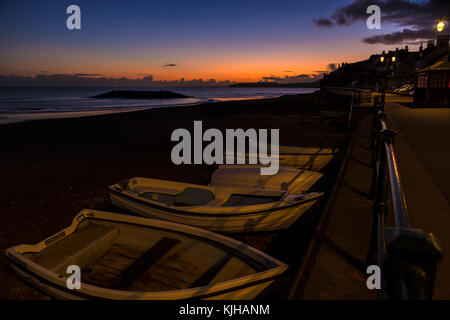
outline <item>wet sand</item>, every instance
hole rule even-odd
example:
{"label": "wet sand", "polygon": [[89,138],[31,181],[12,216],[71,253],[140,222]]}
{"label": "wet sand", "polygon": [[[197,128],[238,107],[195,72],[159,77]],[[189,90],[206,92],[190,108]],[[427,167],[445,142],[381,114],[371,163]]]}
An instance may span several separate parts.
{"label": "wet sand", "polygon": [[[203,120],[203,130],[213,127],[223,130],[227,128],[280,128],[280,144],[345,148],[350,136],[344,122],[321,117],[320,110],[348,106],[345,102],[334,100],[325,101],[315,94],[260,100],[224,102],[188,107],[175,107],[77,118],[45,120],[10,124],[0,126],[0,173],[1,180],[0,195],[0,250],[22,243],[36,243],[67,226],[75,215],[83,208],[90,208],[121,212],[108,203],[106,187],[122,179],[139,176],[206,184],[217,165],[173,165],[169,154],[175,143],[170,141],[171,132],[177,128],[186,128],[192,132],[194,120]],[[308,235],[303,228],[311,231],[311,226],[299,226],[295,231],[237,237],[289,263],[295,263],[301,257],[303,244],[307,243]],[[46,299],[47,297],[18,279],[8,268],[2,258],[0,265],[0,299]],[[355,122],[366,115],[369,110],[356,108],[353,113]],[[331,181],[339,166],[338,160],[327,171],[327,178]]]}

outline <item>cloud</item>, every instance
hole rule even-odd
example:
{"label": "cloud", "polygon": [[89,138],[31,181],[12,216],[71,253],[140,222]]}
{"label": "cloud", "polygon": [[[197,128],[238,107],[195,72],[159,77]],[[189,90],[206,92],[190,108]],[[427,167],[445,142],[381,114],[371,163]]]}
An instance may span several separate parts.
{"label": "cloud", "polygon": [[103,74],[97,74],[93,73],[95,74],[87,73],[76,73],[78,74],[73,74],[73,76],[84,77],[93,77],[100,76]]}
{"label": "cloud", "polygon": [[344,26],[359,22],[365,21],[369,16],[366,12],[367,7],[371,5],[377,5],[380,7],[382,16],[381,22],[404,28],[403,31],[374,36],[363,39],[365,43],[401,44],[405,41],[434,38],[432,31],[438,19],[445,17],[450,15],[450,6],[448,0],[430,0],[426,2],[417,2],[409,0],[355,0],[350,4],[338,9],[329,17],[324,17],[312,20],[317,26],[322,27]]}
{"label": "cloud", "polygon": [[317,19],[313,19],[313,21],[317,26],[322,27],[329,27],[333,26],[333,22],[330,19],[326,18],[321,18]]}
{"label": "cloud", "polygon": [[222,87],[230,85],[232,82],[227,80],[219,81],[212,79],[205,80],[201,79],[195,79],[187,80],[183,78],[179,80],[160,80],[154,79],[152,75],[148,75],[140,79],[129,79],[125,77],[117,78],[112,78],[93,76],[86,74],[78,73],[80,74],[53,74],[51,75],[41,74],[34,77],[28,77],[13,75],[0,75],[0,87],[35,86],[50,87],[115,87],[120,83],[121,87],[182,87]]}
{"label": "cloud", "polygon": [[425,29],[415,30],[407,29],[403,29],[403,31],[394,32],[389,34],[378,35],[366,38],[363,39],[363,42],[370,44],[382,43],[389,45],[395,44],[402,43],[406,41],[416,43],[414,40],[421,39],[425,39],[434,38],[435,34],[434,30]]}
{"label": "cloud", "polygon": [[172,67],[176,67],[179,65],[172,63],[166,63],[166,64],[161,67],[163,68]]}

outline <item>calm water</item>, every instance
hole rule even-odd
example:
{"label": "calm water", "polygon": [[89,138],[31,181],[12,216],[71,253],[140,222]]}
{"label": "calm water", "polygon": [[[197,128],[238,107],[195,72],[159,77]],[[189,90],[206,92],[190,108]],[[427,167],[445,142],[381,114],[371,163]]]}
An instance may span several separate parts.
{"label": "calm water", "polygon": [[[81,116],[141,109],[174,106],[191,105],[206,102],[276,97],[282,95],[308,93],[315,91],[315,88],[160,88],[164,90],[168,90],[186,95],[193,98],[175,99],[156,99],[152,100],[126,99],[91,99],[92,96],[118,88],[97,88],[93,87],[81,88],[28,88],[0,88],[0,124],[21,121],[49,118],[55,118]],[[125,90],[159,90],[159,88],[121,88]]]}

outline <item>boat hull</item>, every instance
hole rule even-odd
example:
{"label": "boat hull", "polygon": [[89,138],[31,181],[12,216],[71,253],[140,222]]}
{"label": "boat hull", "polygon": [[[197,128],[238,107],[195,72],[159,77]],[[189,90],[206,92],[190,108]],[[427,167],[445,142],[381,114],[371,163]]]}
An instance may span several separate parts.
{"label": "boat hull", "polygon": [[[77,290],[70,290],[58,284],[48,281],[47,281],[31,270],[23,269],[12,263],[9,264],[13,270],[18,276],[38,290],[51,297],[58,300],[91,300],[95,299],[116,300],[162,300],[156,296],[150,296],[144,294],[140,295],[133,293],[118,298],[117,296],[110,294],[106,290],[99,296],[98,294],[92,295],[85,294]],[[251,300],[256,298],[266,289],[273,284],[274,280],[268,280],[260,283],[256,283],[252,285],[244,285],[233,290],[225,290],[221,293],[207,294],[191,297],[165,296],[163,300],[175,300],[193,298],[207,300]]]}
{"label": "boat hull", "polygon": [[155,207],[149,207],[146,203],[120,193],[111,191],[110,196],[111,204],[145,217],[160,219],[193,226],[216,232],[233,233],[255,232],[281,230],[289,227],[317,202],[317,198],[294,205],[277,208],[271,210],[231,215],[219,215],[197,214],[193,213],[162,210]]}

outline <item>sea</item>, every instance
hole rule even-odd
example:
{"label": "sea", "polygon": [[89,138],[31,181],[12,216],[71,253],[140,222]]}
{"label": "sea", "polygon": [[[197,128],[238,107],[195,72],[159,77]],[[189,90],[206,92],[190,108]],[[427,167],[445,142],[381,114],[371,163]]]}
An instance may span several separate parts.
{"label": "sea", "polygon": [[182,106],[189,106],[208,102],[259,99],[278,97],[284,95],[290,95],[310,93],[319,89],[315,88],[263,88],[223,87],[203,87],[199,88],[185,87],[145,88],[120,88],[120,90],[147,90],[151,91],[160,90],[167,90],[189,96],[189,98],[173,99],[94,99],[93,96],[113,90],[118,90],[118,88],[98,87],[0,87],[0,124],[43,119],[77,117],[130,111],[165,107]]}

